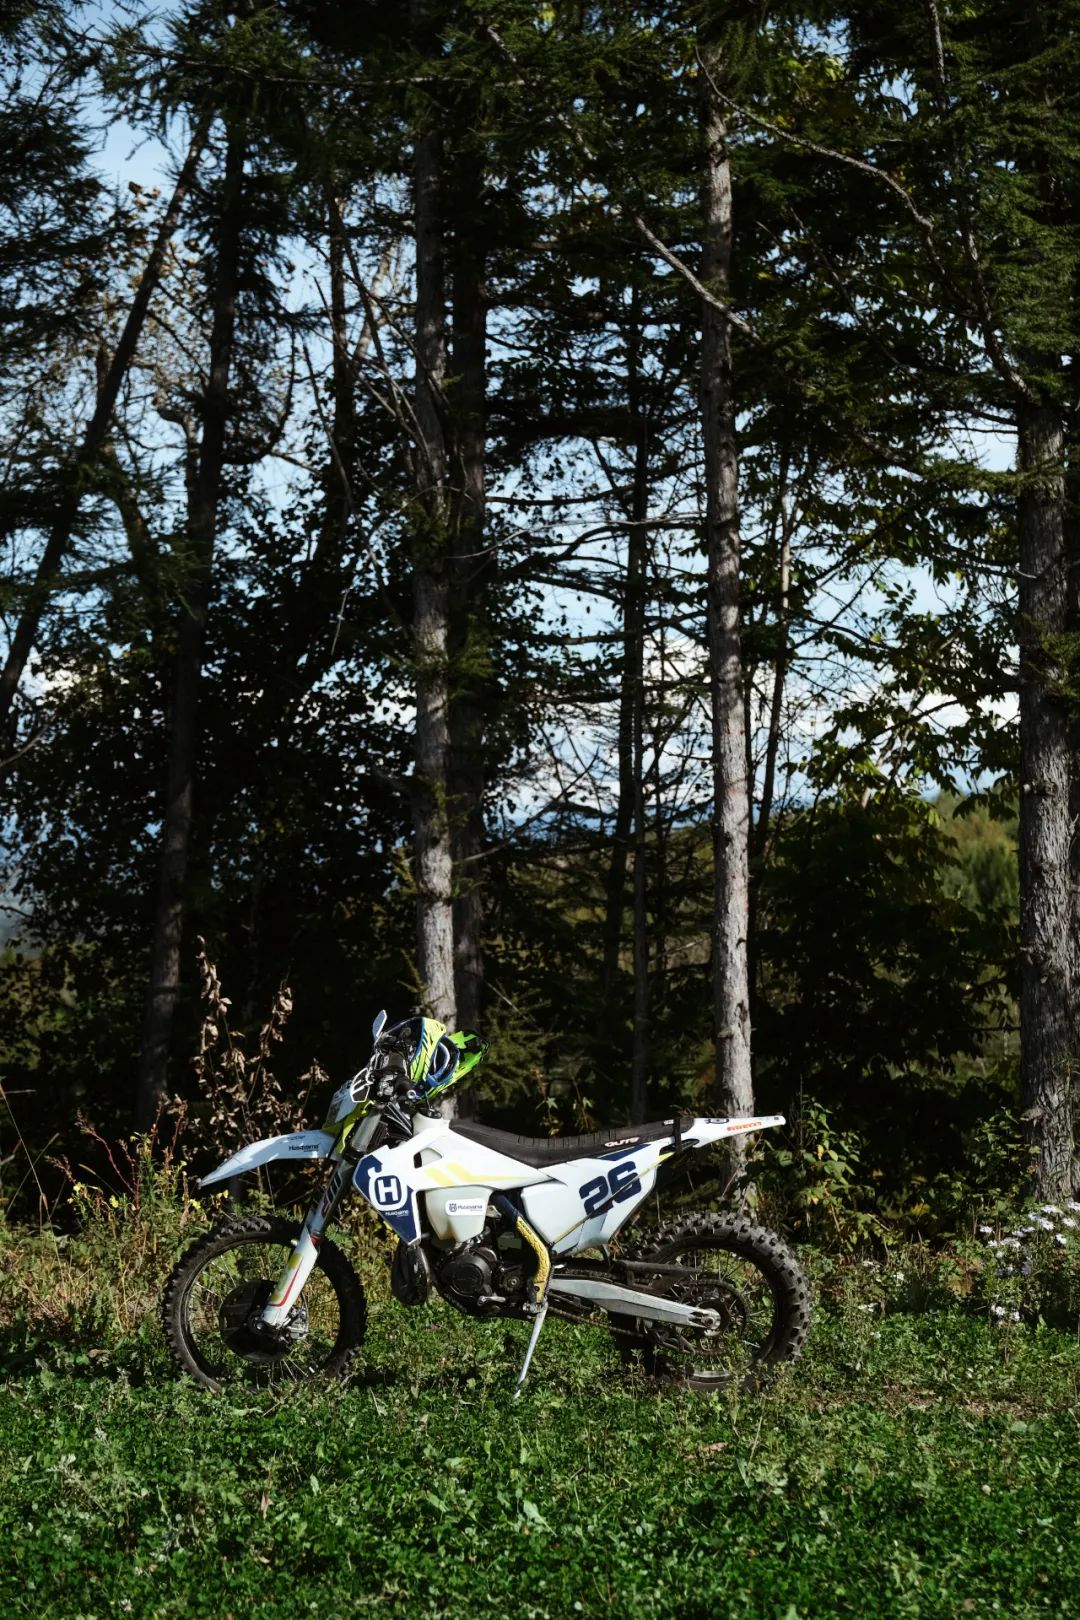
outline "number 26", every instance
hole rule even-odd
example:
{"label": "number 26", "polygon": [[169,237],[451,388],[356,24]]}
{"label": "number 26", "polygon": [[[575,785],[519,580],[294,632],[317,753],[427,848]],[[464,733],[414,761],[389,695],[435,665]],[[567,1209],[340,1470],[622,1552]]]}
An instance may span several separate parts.
{"label": "number 26", "polygon": [[635,1164],[631,1160],[618,1165],[608,1176],[599,1176],[585,1183],[579,1190],[579,1196],[583,1201],[586,1216],[592,1216],[609,1202],[622,1202],[640,1192],[641,1186]]}

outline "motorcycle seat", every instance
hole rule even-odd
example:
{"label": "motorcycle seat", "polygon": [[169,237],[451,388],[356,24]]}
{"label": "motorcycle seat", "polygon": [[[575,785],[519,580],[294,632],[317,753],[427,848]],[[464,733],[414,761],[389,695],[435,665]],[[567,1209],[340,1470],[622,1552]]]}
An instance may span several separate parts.
{"label": "motorcycle seat", "polygon": [[[605,1158],[624,1154],[637,1145],[675,1135],[675,1123],[671,1120],[613,1127],[586,1135],[543,1138],[526,1137],[467,1120],[455,1119],[448,1124],[454,1134],[535,1168],[541,1168],[582,1158]],[[684,1118],[681,1123],[683,1133],[689,1132],[693,1124],[692,1118]]]}

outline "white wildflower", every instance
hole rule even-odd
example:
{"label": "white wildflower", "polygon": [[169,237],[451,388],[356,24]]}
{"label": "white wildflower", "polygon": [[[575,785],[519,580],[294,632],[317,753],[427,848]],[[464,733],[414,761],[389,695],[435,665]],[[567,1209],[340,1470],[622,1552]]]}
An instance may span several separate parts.
{"label": "white wildflower", "polygon": [[1004,1306],[997,1304],[993,1304],[990,1308],[990,1314],[998,1318],[1006,1316],[1006,1309]]}
{"label": "white wildflower", "polygon": [[1063,1247],[1067,1246],[1067,1239],[1062,1233],[1055,1233],[1054,1238],[1055,1243]]}
{"label": "white wildflower", "polygon": [[1018,1322],[1022,1319],[1019,1310],[1013,1310],[1009,1312],[1009,1318],[1011,1321]]}
{"label": "white wildflower", "polygon": [[986,1236],[992,1235],[993,1229],[990,1225],[980,1225],[978,1228],[979,1233]]}

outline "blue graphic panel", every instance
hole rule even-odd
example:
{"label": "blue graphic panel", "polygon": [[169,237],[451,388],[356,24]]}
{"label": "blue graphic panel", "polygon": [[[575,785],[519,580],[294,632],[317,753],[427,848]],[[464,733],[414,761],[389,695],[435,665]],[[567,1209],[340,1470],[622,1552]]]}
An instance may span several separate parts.
{"label": "blue graphic panel", "polygon": [[354,1184],[388,1226],[407,1244],[417,1241],[420,1235],[417,1205],[414,1192],[397,1173],[385,1170],[381,1159],[375,1154],[366,1155],[357,1165],[353,1178]]}

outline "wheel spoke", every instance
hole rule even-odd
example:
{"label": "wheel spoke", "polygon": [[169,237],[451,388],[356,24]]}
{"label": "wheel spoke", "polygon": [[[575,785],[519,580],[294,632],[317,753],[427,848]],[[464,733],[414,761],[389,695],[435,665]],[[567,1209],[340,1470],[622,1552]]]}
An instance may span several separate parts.
{"label": "wheel spoke", "polygon": [[756,1367],[797,1357],[809,1325],[809,1307],[805,1279],[795,1259],[773,1234],[736,1217],[699,1213],[663,1230],[640,1260],[653,1261],[664,1270],[635,1272],[635,1284],[659,1297],[715,1312],[716,1326],[709,1328],[645,1319],[624,1319],[629,1333],[623,1332],[624,1359],[639,1359],[653,1375],[688,1383],[698,1390],[716,1389],[751,1378]]}
{"label": "wheel spoke", "polygon": [[[329,1243],[291,1310],[279,1339],[258,1330],[258,1316],[294,1248],[285,1235],[285,1222],[252,1218],[243,1226],[225,1226],[209,1234],[179,1263],[166,1295],[166,1331],[181,1366],[212,1387],[241,1381],[258,1385],[298,1382],[342,1363],[350,1347],[362,1337],[365,1314],[361,1290],[347,1327],[343,1300],[354,1297],[360,1287],[343,1256]],[[333,1266],[324,1270],[326,1251],[332,1251]]]}

